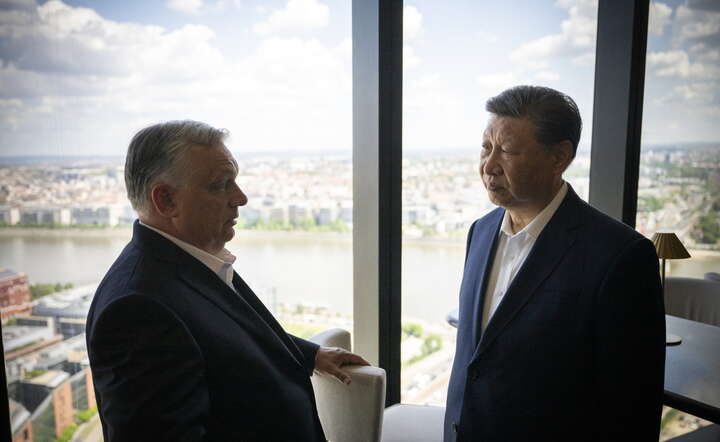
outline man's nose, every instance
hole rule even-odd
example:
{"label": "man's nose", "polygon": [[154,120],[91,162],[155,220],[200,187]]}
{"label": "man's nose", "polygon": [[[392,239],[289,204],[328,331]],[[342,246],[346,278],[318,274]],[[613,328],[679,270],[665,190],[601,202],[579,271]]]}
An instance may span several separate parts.
{"label": "man's nose", "polygon": [[497,155],[497,149],[493,149],[488,155],[481,159],[480,166],[480,171],[481,175],[502,175],[502,168],[498,160]]}
{"label": "man's nose", "polygon": [[231,206],[235,207],[239,206],[243,206],[247,204],[248,200],[247,196],[245,194],[240,188],[239,186],[235,185],[236,188],[234,193],[230,201]]}

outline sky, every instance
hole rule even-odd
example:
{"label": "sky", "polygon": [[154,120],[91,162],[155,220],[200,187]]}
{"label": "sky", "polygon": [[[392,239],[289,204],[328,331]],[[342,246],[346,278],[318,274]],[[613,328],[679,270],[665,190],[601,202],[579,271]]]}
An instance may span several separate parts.
{"label": "sky", "polygon": [[[351,151],[352,129],[351,0],[51,0],[0,0],[0,155],[123,155],[134,132],[150,124],[171,119],[195,119],[230,130],[229,147],[237,152],[266,152]],[[484,101],[515,84],[539,84],[565,91],[577,101],[585,124],[580,148],[590,148],[597,0],[479,2],[472,0],[405,0],[404,5],[404,84],[403,146],[406,152],[477,149],[487,118]],[[665,0],[651,2],[643,131],[643,144],[720,141],[720,1]]]}

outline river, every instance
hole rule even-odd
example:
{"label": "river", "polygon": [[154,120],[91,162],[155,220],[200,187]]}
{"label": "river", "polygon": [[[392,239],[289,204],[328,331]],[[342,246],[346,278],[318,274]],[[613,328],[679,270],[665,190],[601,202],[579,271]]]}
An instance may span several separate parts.
{"label": "river", "polygon": [[[352,235],[239,231],[227,247],[237,258],[234,267],[266,304],[281,303],[326,306],[330,311],[348,314],[352,313]],[[14,229],[0,230],[0,268],[7,268],[27,274],[31,283],[71,282],[76,285],[97,284],[132,235],[129,229],[102,231],[38,231]],[[456,306],[464,256],[464,242],[404,241],[402,267],[403,319],[418,319],[432,323],[443,323],[446,314]],[[713,271],[720,272],[720,254],[692,251],[693,259],[668,261],[668,275],[702,277],[705,272]]]}

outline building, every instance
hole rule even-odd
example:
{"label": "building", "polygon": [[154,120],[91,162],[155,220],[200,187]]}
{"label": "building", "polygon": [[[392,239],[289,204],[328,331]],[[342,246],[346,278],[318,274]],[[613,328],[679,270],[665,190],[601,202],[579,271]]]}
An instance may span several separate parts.
{"label": "building", "polygon": [[72,209],[72,224],[81,225],[113,226],[117,226],[121,220],[126,220],[128,215],[122,206],[115,205],[109,206],[93,206],[77,207]]}
{"label": "building", "polygon": [[[54,440],[73,423],[76,411],[83,411],[93,408],[96,404],[84,334],[69,339],[56,342],[52,345],[7,362],[8,375],[18,372],[20,376],[8,376],[8,390],[13,408],[12,419],[13,441],[33,440],[37,442]],[[30,439],[22,439],[27,428]]]}
{"label": "building", "polygon": [[32,424],[30,418],[31,416],[29,411],[21,404],[9,398],[10,415],[11,423],[12,442],[20,442],[33,441]]}
{"label": "building", "polygon": [[20,403],[31,413],[30,418],[34,442],[51,442],[60,436],[66,428],[74,424],[74,412],[72,398],[72,388],[69,374],[62,371],[50,370],[34,378],[8,386],[11,398]]}
{"label": "building", "polygon": [[20,224],[29,225],[41,225],[52,224],[67,225],[71,224],[71,211],[67,208],[47,208],[25,207],[20,210]]}
{"label": "building", "polygon": [[23,347],[27,347],[32,344],[50,340],[55,336],[55,334],[52,326],[25,326],[21,325],[9,326],[5,325],[2,330],[2,337],[6,356],[14,351]]}
{"label": "building", "polygon": [[0,206],[0,224],[15,225],[19,223],[20,219],[20,213],[18,208],[2,205],[4,206]]}
{"label": "building", "polygon": [[31,293],[26,274],[16,272],[10,269],[0,268],[0,315],[2,320],[21,314],[29,313],[31,309],[30,300],[31,302]]}
{"label": "building", "polygon": [[55,319],[56,332],[62,334],[66,339],[84,332],[85,328],[85,321],[89,308],[91,302],[95,292],[97,285],[88,285],[69,289],[42,297],[32,308],[32,316],[49,317]]}

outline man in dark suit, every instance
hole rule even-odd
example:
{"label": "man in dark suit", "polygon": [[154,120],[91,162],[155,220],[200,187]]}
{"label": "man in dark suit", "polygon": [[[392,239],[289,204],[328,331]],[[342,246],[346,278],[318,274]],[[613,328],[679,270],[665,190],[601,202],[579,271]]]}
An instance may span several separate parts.
{"label": "man in dark suit", "polygon": [[105,442],[174,441],[325,441],[318,417],[310,377],[314,369],[331,374],[347,384],[351,380],[341,366],[345,364],[367,364],[362,358],[340,349],[326,348],[287,334],[232,267],[234,257],[223,247],[233,236],[239,206],[246,204],[247,198],[235,182],[239,167],[223,143],[226,132],[194,121],[173,121],[148,127],[135,135],[127,152],[125,175],[128,196],[138,214],[131,240],[101,282],[89,312],[87,324],[87,345]]}
{"label": "man in dark suit", "polygon": [[581,200],[561,177],[575,155],[580,136],[581,118],[573,99],[548,87],[520,86],[507,90],[486,102],[490,118],[483,136],[479,171],[490,200],[500,207],[474,222],[469,231],[463,279],[460,292],[457,346],[447,399],[444,441],[510,442],[605,441],[658,441],[664,370],[664,312],[656,253],[651,242],[629,227],[601,213]]}

